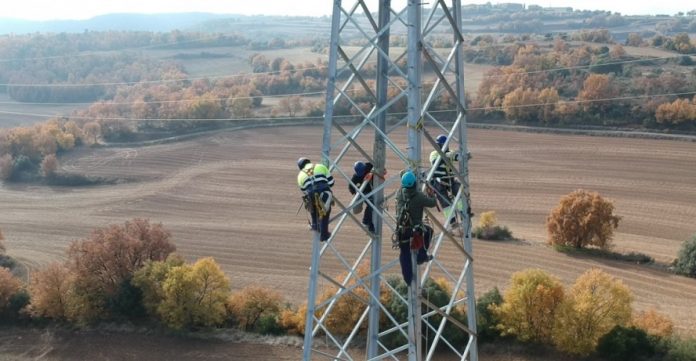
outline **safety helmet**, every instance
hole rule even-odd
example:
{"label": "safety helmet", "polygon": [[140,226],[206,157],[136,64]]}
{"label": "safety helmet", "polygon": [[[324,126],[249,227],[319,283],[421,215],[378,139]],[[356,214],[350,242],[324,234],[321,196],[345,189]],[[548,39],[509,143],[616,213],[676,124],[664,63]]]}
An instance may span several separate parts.
{"label": "safety helmet", "polygon": [[447,142],[447,135],[443,134],[439,134],[436,139],[436,143],[441,147]]}
{"label": "safety helmet", "polygon": [[414,187],[416,184],[416,177],[414,173],[411,170],[407,171],[402,175],[401,180],[402,187],[409,188]]}
{"label": "safety helmet", "polygon": [[304,169],[305,165],[312,162],[307,158],[305,157],[300,157],[297,162],[297,165],[300,170]]}
{"label": "safety helmet", "polygon": [[367,168],[366,164],[364,162],[360,161],[356,161],[353,168],[356,175],[357,175],[360,177],[364,176],[366,172]]}

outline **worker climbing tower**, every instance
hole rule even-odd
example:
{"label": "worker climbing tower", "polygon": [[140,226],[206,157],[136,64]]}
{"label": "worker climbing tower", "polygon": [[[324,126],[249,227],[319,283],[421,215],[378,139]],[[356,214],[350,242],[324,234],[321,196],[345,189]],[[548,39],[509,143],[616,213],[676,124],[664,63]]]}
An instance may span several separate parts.
{"label": "worker climbing tower", "polygon": [[[332,236],[323,243],[314,231],[307,302],[303,359],[366,360],[388,359],[433,360],[445,353],[453,354],[460,359],[478,361],[477,348],[468,164],[461,0],[434,0],[426,5],[419,0],[410,0],[401,8],[394,8],[389,0],[379,0],[376,8],[370,8],[371,1],[333,0],[325,113],[323,128],[322,162],[329,166],[338,184],[350,183],[352,170],[351,156],[374,163],[373,189],[370,194],[363,193],[364,186],[351,200],[337,195],[330,221]],[[392,250],[391,237],[396,227],[393,204],[402,169],[412,169],[419,177],[418,187],[427,188],[434,174],[426,155],[435,149],[462,186],[453,200],[458,211],[442,213],[425,211],[435,232],[429,251],[433,256],[432,262],[417,266],[412,252],[414,279],[409,287],[399,286],[393,275],[400,275],[398,251]],[[451,292],[449,299],[431,299],[424,288],[433,287],[434,279],[447,281]],[[372,207],[375,232],[370,232],[352,212],[359,206]],[[439,133],[447,134],[446,147],[459,154],[458,161],[444,155],[434,138]],[[355,313],[353,318],[335,316],[340,311],[344,316],[347,309]]]}

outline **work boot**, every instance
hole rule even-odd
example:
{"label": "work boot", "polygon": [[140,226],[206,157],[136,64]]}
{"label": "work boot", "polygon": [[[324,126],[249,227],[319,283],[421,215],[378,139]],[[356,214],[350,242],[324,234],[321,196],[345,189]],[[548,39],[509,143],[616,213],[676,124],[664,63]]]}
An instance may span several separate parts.
{"label": "work boot", "polygon": [[367,227],[368,231],[373,234],[375,233],[375,228],[373,223],[371,222],[367,223],[363,223],[363,225]]}
{"label": "work boot", "polygon": [[417,260],[417,264],[420,265],[424,263],[429,262],[433,260],[433,256],[431,255],[427,255],[427,256],[421,259]]}
{"label": "work boot", "polygon": [[331,236],[332,235],[331,232],[326,232],[326,233],[322,235],[320,241],[323,242],[328,240]]}

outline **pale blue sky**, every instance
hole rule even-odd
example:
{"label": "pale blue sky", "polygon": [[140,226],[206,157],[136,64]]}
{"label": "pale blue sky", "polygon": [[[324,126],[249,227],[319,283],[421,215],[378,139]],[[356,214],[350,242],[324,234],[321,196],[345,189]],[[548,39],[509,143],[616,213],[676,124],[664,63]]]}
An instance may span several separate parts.
{"label": "pale blue sky", "polygon": [[[254,1],[244,0],[20,0],[12,2],[12,6],[4,6],[0,17],[6,17],[38,20],[61,19],[84,19],[107,13],[148,13],[195,12],[283,15],[311,15],[315,16],[330,14],[333,0],[258,0]],[[674,14],[679,11],[686,11],[696,9],[696,0],[668,0],[659,2],[636,0],[616,0],[612,1],[602,0],[548,0],[528,1],[506,0],[490,2],[521,2],[546,6],[569,6],[580,9],[617,11],[626,14]],[[395,7],[400,6],[406,0],[392,0]],[[484,3],[487,1],[465,0],[462,3]],[[353,0],[343,0],[347,4],[352,4]],[[368,1],[374,4],[376,0]]]}

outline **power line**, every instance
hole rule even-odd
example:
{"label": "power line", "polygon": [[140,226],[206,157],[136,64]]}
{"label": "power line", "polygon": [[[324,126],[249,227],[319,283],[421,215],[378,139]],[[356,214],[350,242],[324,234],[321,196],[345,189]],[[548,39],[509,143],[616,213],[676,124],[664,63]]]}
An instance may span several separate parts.
{"label": "power line", "polygon": [[[285,72],[293,72],[328,68],[324,65],[317,65],[315,66],[300,68],[295,68],[291,70],[278,70],[276,71],[228,74],[209,76],[211,75],[173,79],[167,79],[149,80],[125,82],[106,82],[82,83],[0,83],[0,86],[35,87],[79,87],[102,86],[130,85],[145,84],[172,83],[184,81],[224,79],[242,77],[253,77],[257,76],[279,74]],[[574,70],[613,65],[644,62],[680,58],[686,56],[694,56],[696,53],[671,55],[669,56],[645,58],[620,61],[597,64],[583,65],[555,68],[539,70],[529,71],[514,72],[506,74],[492,75],[484,75],[482,79],[505,77],[511,75],[533,74],[569,70]],[[377,61],[370,61],[365,64],[375,63]]]}
{"label": "power line", "polygon": [[168,83],[172,83],[185,81],[204,80],[224,79],[242,77],[254,77],[263,75],[278,74],[285,72],[292,72],[327,68],[325,65],[302,68],[295,68],[291,70],[282,70],[263,72],[242,73],[214,76],[206,76],[172,79],[146,80],[141,81],[121,82],[82,83],[37,83],[33,84],[29,83],[0,83],[0,86],[43,87],[78,87],[101,86],[130,85]]}
{"label": "power line", "polygon": [[[74,116],[66,115],[56,115],[18,112],[0,111],[0,114],[17,115],[50,118],[58,118],[62,117],[70,119],[91,120],[113,120],[136,121],[235,121],[258,120],[273,120],[296,119],[323,119],[323,116],[303,116],[281,117],[268,117],[264,118],[258,117],[232,118],[175,118],[171,119],[163,118],[137,118],[115,117]],[[503,110],[507,108],[518,108],[557,105],[561,103],[584,103],[605,102],[621,100],[630,100],[652,98],[689,95],[696,95],[696,91],[691,92],[669,93],[605,98],[597,99],[560,101],[552,103],[545,103],[527,104],[504,107],[481,107],[467,108],[467,110]],[[428,113],[435,113],[456,112],[456,109],[440,110],[428,111]],[[342,115],[333,117],[350,118],[358,118],[362,115]],[[388,115],[406,115],[406,112],[398,112],[396,113],[388,113]]]}
{"label": "power line", "polygon": [[[191,98],[187,99],[168,100],[152,101],[145,101],[135,100],[127,102],[115,102],[107,100],[98,100],[91,102],[73,102],[69,103],[61,102],[52,103],[38,102],[0,102],[0,104],[11,105],[31,104],[36,105],[91,105],[95,104],[106,105],[126,105],[145,104],[156,104],[179,103],[192,102],[202,100],[199,98]],[[299,96],[321,95],[325,94],[325,91],[319,91],[315,92],[289,93],[251,96],[229,97],[221,97],[215,98],[220,101],[229,100],[263,98],[271,98]],[[350,92],[355,90],[348,90],[345,92]]]}

